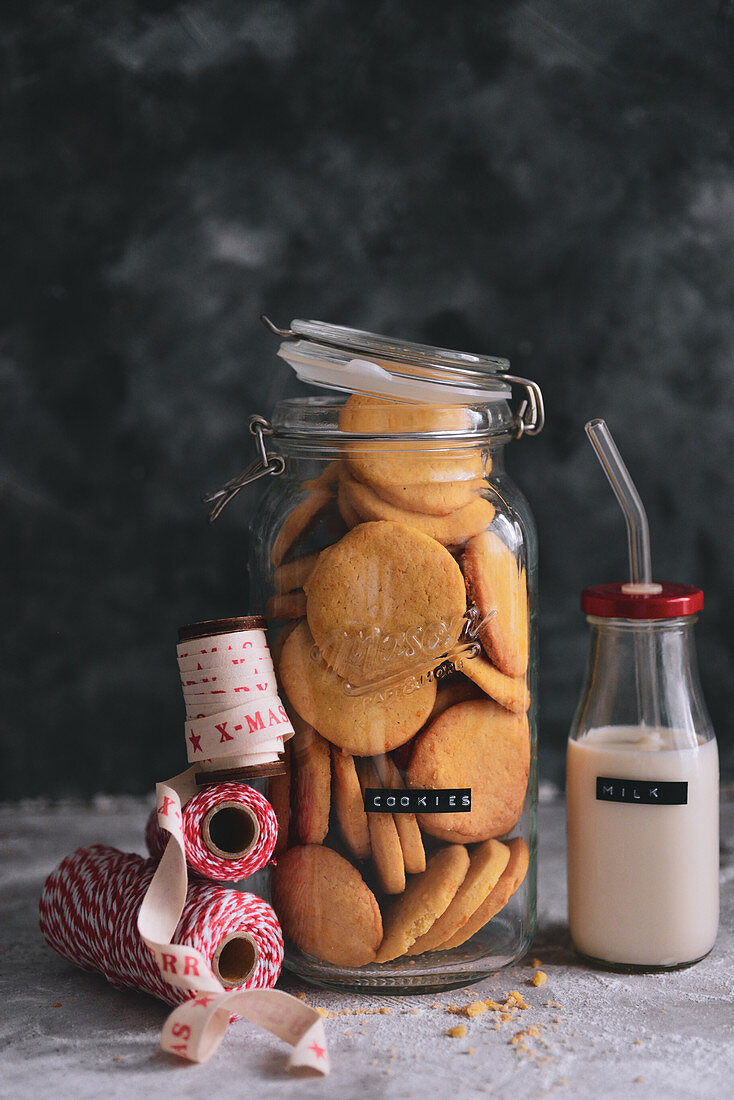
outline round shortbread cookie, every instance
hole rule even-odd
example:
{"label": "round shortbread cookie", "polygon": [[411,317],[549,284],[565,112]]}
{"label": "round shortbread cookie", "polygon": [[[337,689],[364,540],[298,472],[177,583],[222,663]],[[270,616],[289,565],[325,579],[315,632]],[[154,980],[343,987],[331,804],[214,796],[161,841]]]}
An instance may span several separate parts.
{"label": "round shortbread cookie", "polygon": [[481,495],[476,495],[470,503],[444,516],[428,515],[395,506],[380,496],[368,486],[351,477],[344,470],[339,483],[339,499],[342,515],[349,514],[348,508],[363,521],[386,520],[396,522],[422,532],[446,547],[463,545],[468,539],[486,529],[494,517],[494,506]]}
{"label": "round shortbread cookie", "polygon": [[332,796],[338,824],[343,838],[351,854],[358,860],[368,859],[371,853],[368,818],[363,805],[362,791],[355,765],[353,756],[344,752],[332,745]]}
{"label": "round shortbread cookie", "polygon": [[482,655],[464,659],[460,670],[487,694],[504,708],[518,714],[526,712],[530,704],[530,696],[525,676],[511,677],[502,673]]}
{"label": "round shortbread cookie", "polygon": [[494,888],[469,919],[458,931],[441,945],[440,950],[446,950],[460,946],[468,940],[491,919],[502,910],[523,882],[529,865],[529,851],[526,843],[520,836],[506,842],[510,852],[509,862]]}
{"label": "round shortbread cookie", "polygon": [[471,810],[467,812],[420,814],[417,820],[424,831],[440,839],[458,843],[473,843],[503,835],[513,827],[521,814],[529,775],[530,745],[527,718],[523,715],[514,715],[490,699],[461,703],[448,709],[430,724],[417,739],[406,776],[407,786],[420,789],[471,789]]}
{"label": "round shortbread cookie", "polygon": [[348,500],[341,481],[340,480],[337,499],[339,512],[348,530],[353,528],[364,522],[362,518],[352,506]]}
{"label": "round shortbread cookie", "polygon": [[357,870],[338,853],[321,845],[309,845],[292,848],[283,855],[274,869],[272,879],[272,903],[285,934],[298,948],[321,961],[338,966],[359,967],[373,961],[382,937],[382,921],[377,901]]}
{"label": "round shortbread cookie", "polygon": [[378,963],[386,962],[405,954],[417,938],[425,934],[434,922],[449,906],[466,875],[470,862],[466,848],[460,845],[451,845],[440,850],[431,856],[423,873],[411,879],[404,893],[391,904],[384,917],[384,938],[375,958]]}
{"label": "round shortbread cookie", "polygon": [[[426,868],[426,856],[420,829],[414,814],[401,812],[393,814],[403,855],[406,874],[421,874]],[[400,792],[406,788],[398,769],[390,758],[385,756],[379,756],[372,759],[381,783],[384,788]]]}
{"label": "round shortbread cookie", "polygon": [[388,676],[433,660],[437,663],[456,643],[465,625],[466,593],[462,574],[453,556],[433,539],[401,524],[390,522],[362,523],[321,555],[306,585],[308,623],[314,639],[330,667],[355,684],[380,683]]}
{"label": "round shortbread cookie", "polygon": [[380,694],[371,692],[361,695],[348,694],[343,680],[320,659],[314,659],[314,643],[306,622],[302,621],[290,632],[283,645],[278,670],[281,687],[297,713],[331,743],[357,756],[369,756],[389,751],[409,740],[423,725],[433,706],[436,688],[432,679],[416,686],[412,683],[395,687]]}
{"label": "round shortbread cookie", "polygon": [[[404,857],[396,825],[392,814],[370,812],[367,816],[368,820],[373,867],[382,891],[387,894],[401,894],[406,886]],[[362,790],[380,787],[380,781],[371,760],[363,759],[356,764]]]}
{"label": "round shortbread cookie", "polygon": [[271,564],[277,568],[281,566],[292,547],[313,527],[332,502],[336,501],[336,485],[342,465],[338,460],[329,464],[319,477],[303,482],[301,487],[307,495],[297,503],[286,516],[279,532],[274,541],[271,552]]}
{"label": "round shortbread cookie", "polygon": [[[485,455],[477,445],[458,445],[437,449],[433,441],[351,442],[344,444],[344,454],[352,476],[375,489],[381,496],[400,507],[444,515],[467,503],[485,476]],[[401,403],[354,393],[340,410],[339,425],[341,431],[353,433],[382,434],[446,431],[466,431],[472,427],[472,414],[464,407]]]}
{"label": "round shortbread cookie", "polygon": [[291,763],[293,775],[293,816],[296,834],[302,844],[320,844],[328,833],[331,798],[331,764],[329,744],[310,726],[293,715],[294,735],[291,742]]}
{"label": "round shortbread cookie", "polygon": [[464,550],[463,569],[469,595],[483,618],[494,611],[480,633],[482,644],[489,658],[500,671],[510,677],[524,676],[527,668],[529,644],[528,599],[525,569],[519,566],[514,554],[494,532],[486,531],[469,540]]}
{"label": "round shortbread cookie", "polygon": [[510,848],[494,838],[477,845],[471,852],[469,869],[453,900],[448,907],[423,936],[419,937],[408,951],[410,955],[439,949],[445,941],[457,934],[494,888],[507,865],[510,857]]}
{"label": "round shortbread cookie", "polygon": [[[426,515],[445,516],[470,503],[481,489],[488,487],[488,482],[480,477],[471,480],[414,484],[401,482],[391,486],[378,486],[365,482],[385,501],[399,508]],[[353,470],[349,470],[358,481],[359,479]]]}
{"label": "round shortbread cookie", "polygon": [[484,696],[480,688],[462,674],[455,677],[437,680],[437,691],[435,703],[427,722],[431,722],[451,706],[474,699],[480,699]]}
{"label": "round shortbread cookie", "polygon": [[278,567],[274,573],[273,584],[277,594],[285,594],[302,588],[304,583],[310,575],[319,557],[318,551],[295,559]]}

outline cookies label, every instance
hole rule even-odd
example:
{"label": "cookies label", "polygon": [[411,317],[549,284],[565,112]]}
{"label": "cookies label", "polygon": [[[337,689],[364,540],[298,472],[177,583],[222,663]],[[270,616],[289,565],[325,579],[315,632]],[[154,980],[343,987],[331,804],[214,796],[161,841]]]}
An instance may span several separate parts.
{"label": "cookies label", "polygon": [[365,788],[364,793],[364,810],[369,813],[409,813],[413,814],[448,813],[471,812],[471,788],[451,789],[397,789]]}
{"label": "cookies label", "polygon": [[686,805],[688,801],[688,783],[683,781],[665,781],[621,779],[609,777],[597,777],[596,786],[596,800],[620,803],[636,803],[644,805]]}

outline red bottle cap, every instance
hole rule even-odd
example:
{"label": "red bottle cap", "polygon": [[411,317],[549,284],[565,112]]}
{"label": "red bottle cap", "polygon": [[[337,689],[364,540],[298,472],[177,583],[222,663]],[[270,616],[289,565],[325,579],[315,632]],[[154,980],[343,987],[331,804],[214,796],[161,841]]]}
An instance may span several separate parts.
{"label": "red bottle cap", "polygon": [[581,608],[585,614],[598,617],[640,620],[667,619],[695,614],[703,609],[703,590],[697,587],[683,584],[665,583],[659,586],[660,591],[643,594],[625,591],[630,586],[628,581],[596,586],[583,590],[581,597]]}

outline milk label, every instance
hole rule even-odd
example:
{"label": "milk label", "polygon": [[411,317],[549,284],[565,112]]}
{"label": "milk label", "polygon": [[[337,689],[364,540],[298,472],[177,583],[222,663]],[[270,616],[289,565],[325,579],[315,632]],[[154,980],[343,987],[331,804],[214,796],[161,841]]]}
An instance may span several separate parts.
{"label": "milk label", "polygon": [[688,801],[688,782],[670,782],[654,780],[639,782],[632,780],[598,776],[596,782],[596,799],[600,801],[624,803],[634,803],[648,805],[686,805]]}

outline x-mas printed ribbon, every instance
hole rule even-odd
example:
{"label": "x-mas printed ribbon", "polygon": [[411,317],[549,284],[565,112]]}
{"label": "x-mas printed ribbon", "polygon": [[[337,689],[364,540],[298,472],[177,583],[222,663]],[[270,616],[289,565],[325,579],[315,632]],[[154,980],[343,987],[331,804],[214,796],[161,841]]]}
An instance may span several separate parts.
{"label": "x-mas printed ribbon", "polygon": [[203,718],[188,720],[186,724],[187,756],[190,762],[256,751],[261,744],[278,740],[280,750],[284,740],[293,736],[293,728],[284,707],[276,694],[257,698],[230,709]]}

